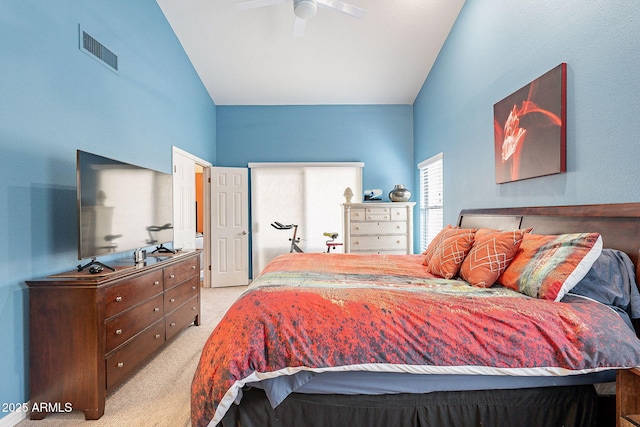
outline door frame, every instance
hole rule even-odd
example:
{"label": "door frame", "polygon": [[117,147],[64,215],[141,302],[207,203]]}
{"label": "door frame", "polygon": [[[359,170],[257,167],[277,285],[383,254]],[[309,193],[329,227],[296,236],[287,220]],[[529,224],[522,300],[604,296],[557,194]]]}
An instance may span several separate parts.
{"label": "door frame", "polygon": [[211,273],[210,268],[211,264],[210,241],[211,236],[210,225],[211,216],[210,203],[210,169],[213,165],[209,162],[181,149],[174,145],[172,148],[172,172],[173,170],[173,154],[177,153],[194,161],[195,164],[203,167],[203,204],[203,235],[203,264],[200,268],[204,270],[204,287],[211,287]]}

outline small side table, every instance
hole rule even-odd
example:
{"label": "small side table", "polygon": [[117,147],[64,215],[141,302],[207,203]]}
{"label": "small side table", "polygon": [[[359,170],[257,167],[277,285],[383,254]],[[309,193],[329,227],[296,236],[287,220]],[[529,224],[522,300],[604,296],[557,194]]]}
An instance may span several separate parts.
{"label": "small side table", "polygon": [[640,427],[640,368],[633,368],[625,370],[619,370],[616,375],[616,427]]}

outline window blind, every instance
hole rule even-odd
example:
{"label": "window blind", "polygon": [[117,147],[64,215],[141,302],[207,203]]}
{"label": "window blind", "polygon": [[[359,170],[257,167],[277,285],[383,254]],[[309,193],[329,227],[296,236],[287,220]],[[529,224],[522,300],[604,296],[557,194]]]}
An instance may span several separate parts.
{"label": "window blind", "polygon": [[420,175],[420,203],[419,207],[420,217],[420,250],[423,252],[431,241],[443,227],[443,152],[418,164]]}

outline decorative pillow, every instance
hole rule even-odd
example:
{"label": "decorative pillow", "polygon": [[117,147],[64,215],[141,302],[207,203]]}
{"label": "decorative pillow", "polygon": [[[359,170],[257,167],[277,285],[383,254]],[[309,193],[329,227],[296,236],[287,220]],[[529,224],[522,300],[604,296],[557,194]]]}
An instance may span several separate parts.
{"label": "decorative pillow", "polygon": [[558,301],[580,281],[587,273],[602,251],[602,239],[599,233],[577,233],[579,234],[547,235],[525,234],[521,243],[520,250],[507,268],[498,279],[498,283],[527,295],[537,298]]}
{"label": "decorative pillow", "polygon": [[469,253],[463,262],[460,269],[460,273],[461,278],[473,285],[487,288],[492,286],[500,275],[507,267],[515,255],[519,248],[525,233],[529,233],[532,229],[525,229],[509,231],[504,231],[488,229],[478,229],[475,235],[475,241]]}
{"label": "decorative pillow", "polygon": [[439,245],[435,249],[427,267],[428,272],[446,279],[450,279],[456,276],[462,263],[473,244],[474,240],[474,236],[477,229],[464,229],[452,228],[444,231]]}
{"label": "decorative pillow", "polygon": [[430,243],[425,251],[422,253],[425,257],[422,264],[428,266],[431,259],[434,253],[441,244],[443,238],[449,230],[454,229],[458,229],[458,226],[454,227],[449,224],[438,233]]}

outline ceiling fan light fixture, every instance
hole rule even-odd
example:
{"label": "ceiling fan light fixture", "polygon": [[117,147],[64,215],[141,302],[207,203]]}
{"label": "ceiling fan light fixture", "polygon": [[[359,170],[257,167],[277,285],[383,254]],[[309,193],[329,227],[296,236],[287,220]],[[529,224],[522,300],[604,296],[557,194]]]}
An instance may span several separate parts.
{"label": "ceiling fan light fixture", "polygon": [[294,12],[297,17],[301,19],[307,19],[311,18],[316,15],[317,10],[317,6],[315,0],[294,0]]}

